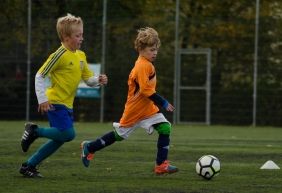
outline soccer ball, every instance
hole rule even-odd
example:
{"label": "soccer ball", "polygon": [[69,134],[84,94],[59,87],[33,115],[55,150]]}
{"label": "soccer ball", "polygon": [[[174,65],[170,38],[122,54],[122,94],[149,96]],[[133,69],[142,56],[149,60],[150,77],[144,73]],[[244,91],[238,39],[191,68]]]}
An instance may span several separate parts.
{"label": "soccer ball", "polygon": [[196,173],[205,179],[209,180],[213,178],[215,176],[219,174],[220,170],[220,163],[219,159],[212,155],[205,155],[200,158],[199,159],[196,164]]}

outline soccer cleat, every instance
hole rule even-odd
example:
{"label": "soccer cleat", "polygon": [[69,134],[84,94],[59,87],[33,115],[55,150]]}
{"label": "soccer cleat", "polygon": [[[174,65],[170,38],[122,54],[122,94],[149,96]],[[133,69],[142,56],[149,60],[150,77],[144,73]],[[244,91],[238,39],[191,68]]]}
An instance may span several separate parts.
{"label": "soccer cleat", "polygon": [[41,172],[38,172],[36,168],[32,166],[29,166],[25,163],[23,163],[19,171],[23,176],[33,178],[43,178],[43,176],[39,173]]}
{"label": "soccer cleat", "polygon": [[178,168],[175,166],[170,165],[168,160],[166,160],[160,165],[156,165],[154,170],[155,174],[160,175],[165,174],[169,174],[174,173],[178,171]]}
{"label": "soccer cleat", "polygon": [[22,136],[21,140],[21,144],[22,150],[23,152],[27,152],[29,148],[29,147],[38,137],[35,130],[39,127],[35,124],[30,122],[29,123],[25,123],[25,130]]}
{"label": "soccer cleat", "polygon": [[84,166],[87,167],[90,165],[90,160],[92,160],[94,156],[94,153],[90,153],[87,147],[87,146],[89,142],[90,141],[83,141],[81,144],[81,159]]}

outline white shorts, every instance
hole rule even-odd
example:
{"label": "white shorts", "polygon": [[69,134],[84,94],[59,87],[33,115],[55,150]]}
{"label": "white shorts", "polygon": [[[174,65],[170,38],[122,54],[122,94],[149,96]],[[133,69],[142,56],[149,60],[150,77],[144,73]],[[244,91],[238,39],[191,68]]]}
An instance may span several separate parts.
{"label": "white shorts", "polygon": [[149,135],[153,133],[154,129],[153,125],[159,123],[161,123],[166,122],[170,124],[170,122],[166,119],[162,113],[158,113],[146,119],[140,121],[135,124],[131,127],[120,127],[120,124],[116,122],[113,123],[114,130],[116,131],[119,136],[125,139],[127,139],[134,130],[138,128],[142,128],[146,130],[146,131]]}

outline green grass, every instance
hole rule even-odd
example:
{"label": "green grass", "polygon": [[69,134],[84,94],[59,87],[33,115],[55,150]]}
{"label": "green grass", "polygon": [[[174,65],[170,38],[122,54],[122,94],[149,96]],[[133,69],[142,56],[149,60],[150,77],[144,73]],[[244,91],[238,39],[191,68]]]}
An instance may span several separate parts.
{"label": "green grass", "polygon": [[[81,162],[79,145],[82,140],[89,139],[94,139],[111,130],[111,124],[85,123],[76,123],[77,137],[71,142],[67,143],[53,155],[46,160],[40,165],[39,170],[46,177],[42,179],[31,179],[22,177],[18,172],[19,166],[47,139],[39,139],[33,143],[28,153],[22,153],[20,147],[20,139],[22,134],[24,122],[2,122],[0,124],[0,154],[1,158],[0,171],[0,192],[31,193],[129,193],[241,193],[277,193],[282,192],[282,170],[262,170],[258,169],[268,160],[272,160],[281,167],[282,163],[282,129],[269,127],[243,127],[209,126],[196,126],[180,125],[174,126],[171,138],[171,145],[169,157],[173,164],[180,168],[179,172],[171,175],[161,176],[154,175],[152,171],[155,158],[157,133],[149,136],[141,129],[137,130],[128,140],[117,143],[97,153],[89,168],[84,168]],[[205,154],[213,154],[221,160],[221,173],[212,180],[206,181],[195,174],[195,164],[198,158]],[[39,124],[47,126],[47,122]]]}

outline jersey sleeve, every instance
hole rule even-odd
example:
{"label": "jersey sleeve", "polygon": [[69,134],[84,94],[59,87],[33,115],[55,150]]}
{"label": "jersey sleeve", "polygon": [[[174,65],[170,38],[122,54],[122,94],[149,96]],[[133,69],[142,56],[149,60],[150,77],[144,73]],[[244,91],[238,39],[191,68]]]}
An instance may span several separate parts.
{"label": "jersey sleeve", "polygon": [[81,57],[84,59],[85,65],[83,66],[81,78],[85,81],[87,81],[90,77],[94,76],[94,72],[90,70],[86,57],[85,53],[81,51]]}
{"label": "jersey sleeve", "polygon": [[37,73],[35,77],[35,90],[38,102],[38,104],[41,104],[47,101],[48,101],[48,99],[45,93],[46,89],[46,87],[44,79],[41,74]]}

